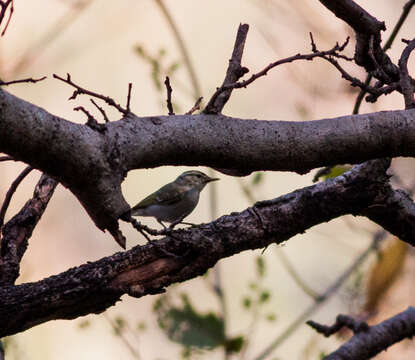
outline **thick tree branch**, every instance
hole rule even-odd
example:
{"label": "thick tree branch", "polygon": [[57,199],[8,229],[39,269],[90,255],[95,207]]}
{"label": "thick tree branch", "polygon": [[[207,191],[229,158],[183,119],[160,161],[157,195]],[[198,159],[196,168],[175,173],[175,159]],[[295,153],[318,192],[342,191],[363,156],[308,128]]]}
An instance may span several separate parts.
{"label": "thick tree branch", "polygon": [[203,165],[217,168],[238,169],[247,172],[258,170],[279,170],[305,173],[313,168],[340,163],[357,163],[380,157],[415,156],[415,110],[383,112],[303,122],[265,121],[232,118],[221,115],[195,115],[136,117],[130,113],[128,121],[118,121],[106,123],[106,131],[102,133],[93,130],[87,126],[73,123],[57,117],[0,89],[0,150],[18,160],[23,161],[55,178],[75,194],[99,228],[109,230],[122,246],[125,240],[118,231],[118,218],[130,208],[121,193],[121,183],[129,170],[167,165]]}
{"label": "thick tree branch", "polygon": [[377,325],[369,327],[361,331],[356,332],[354,336],[337,350],[323,358],[326,360],[343,360],[370,359],[379,353],[385,350],[392,345],[406,338],[412,338],[415,334],[415,307],[409,307],[408,309]]}
{"label": "thick tree branch", "polygon": [[[219,260],[245,250],[262,248],[273,243],[279,244],[317,224],[328,221],[344,214],[360,214],[365,208],[376,205],[378,196],[389,189],[388,177],[384,174],[390,162],[383,160],[363,164],[340,176],[272,200],[260,202],[242,212],[224,216],[209,224],[201,225],[188,229],[174,231],[170,237],[105,258],[98,261],[89,263],[35,283],[0,287],[0,337],[15,333],[52,319],[70,319],[90,313],[99,313],[115,303],[125,293],[137,297],[164,291],[165,287],[173,283],[187,280],[203,274]],[[166,257],[166,253],[177,254],[177,256]]]}

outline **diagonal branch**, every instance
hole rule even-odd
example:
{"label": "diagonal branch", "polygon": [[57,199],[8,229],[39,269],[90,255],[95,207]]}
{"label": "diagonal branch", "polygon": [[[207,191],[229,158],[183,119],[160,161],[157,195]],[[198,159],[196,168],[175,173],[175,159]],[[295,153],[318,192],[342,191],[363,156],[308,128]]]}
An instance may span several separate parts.
{"label": "diagonal branch", "polygon": [[43,174],[37,184],[35,188],[33,196],[13,218],[3,227],[0,251],[0,285],[13,285],[19,274],[20,262],[27,248],[28,241],[45,210],[48,203],[58,183],[51,178]]}
{"label": "diagonal branch", "polygon": [[29,166],[27,166],[13,182],[10,187],[6,195],[0,210],[0,230],[2,229],[4,222],[4,218],[12,197],[15,192],[20,184],[24,179],[33,169],[33,167]]}
{"label": "diagonal branch", "polygon": [[354,336],[339,348],[339,349],[324,357],[325,360],[345,360],[370,359],[388,348],[392,345],[401,341],[407,338],[412,338],[415,334],[415,307],[409,307],[408,309],[376,325],[365,328],[355,332]]}
{"label": "diagonal branch", "polygon": [[203,111],[206,114],[218,114],[222,112],[223,108],[229,99],[234,87],[230,86],[238,81],[243,75],[249,71],[247,68],[241,66],[242,57],[244,49],[245,43],[249,28],[249,24],[240,24],[238,28],[237,34],[231,59],[230,59],[226,75],[222,85],[211,98]]}
{"label": "diagonal branch", "polygon": [[[171,236],[143,246],[74,268],[63,273],[37,282],[24,284],[13,287],[7,286],[0,287],[0,337],[13,334],[52,319],[72,319],[92,312],[97,313],[114,304],[125,293],[135,297],[163,292],[166,286],[202,275],[220,259],[231,256],[244,250],[262,248],[273,243],[281,243],[313,226],[345,214],[358,214],[375,202],[377,197],[389,187],[385,170],[389,165],[389,161],[374,161],[375,168],[371,162],[356,166],[350,171],[334,179],[305,188],[272,200],[260,202],[242,212],[220,217],[214,222],[172,232]],[[166,256],[165,253],[176,254],[187,254],[184,256]]]}

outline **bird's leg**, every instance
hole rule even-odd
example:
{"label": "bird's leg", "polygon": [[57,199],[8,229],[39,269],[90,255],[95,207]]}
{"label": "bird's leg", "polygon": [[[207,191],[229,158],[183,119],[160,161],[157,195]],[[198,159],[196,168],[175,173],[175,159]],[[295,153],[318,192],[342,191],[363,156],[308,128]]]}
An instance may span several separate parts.
{"label": "bird's leg", "polygon": [[159,224],[161,224],[164,230],[165,231],[169,230],[168,229],[164,223],[160,220],[156,219]]}

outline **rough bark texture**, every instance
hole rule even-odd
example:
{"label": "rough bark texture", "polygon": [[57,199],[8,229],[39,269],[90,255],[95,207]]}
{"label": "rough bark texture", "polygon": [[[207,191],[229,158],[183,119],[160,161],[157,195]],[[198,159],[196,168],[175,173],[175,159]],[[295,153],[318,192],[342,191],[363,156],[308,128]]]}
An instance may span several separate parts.
{"label": "rough bark texture", "polygon": [[415,110],[394,111],[301,122],[275,121],[263,121],[232,118],[221,115],[192,115],[147,117],[141,118],[131,115],[121,120],[106,124],[106,132],[97,132],[84,125],[75,124],[55,116],[0,89],[0,150],[43,171],[67,187],[76,195],[98,227],[116,234],[118,227],[118,218],[129,208],[121,192],[121,183],[127,171],[132,169],[154,167],[165,165],[203,165],[217,168],[238,169],[243,171],[266,170],[294,171],[304,173],[316,167],[342,163],[356,163],[382,156],[415,156]]}
{"label": "rough bark texture", "polygon": [[375,326],[371,326],[367,331],[358,332],[348,341],[337,350],[324,358],[326,360],[363,360],[372,358],[392,345],[407,338],[412,339],[415,334],[415,308],[411,307],[406,310],[387,320]]}
{"label": "rough bark texture", "polygon": [[342,215],[349,214],[357,215],[369,207],[377,205],[382,196],[390,190],[385,172],[390,163],[386,160],[369,162],[355,167],[350,171],[341,176],[272,200],[259,202],[245,211],[224,216],[209,224],[203,224],[192,228],[174,231],[171,236],[106,258],[71,269],[61,274],[37,282],[14,286],[0,286],[0,337],[13,334],[52,319],[71,319],[90,313],[99,313],[115,303],[123,293],[138,297],[164,291],[165,287],[173,283],[187,280],[203,274],[220,259],[250,249],[262,248],[274,243],[279,244],[317,224],[328,221]]}

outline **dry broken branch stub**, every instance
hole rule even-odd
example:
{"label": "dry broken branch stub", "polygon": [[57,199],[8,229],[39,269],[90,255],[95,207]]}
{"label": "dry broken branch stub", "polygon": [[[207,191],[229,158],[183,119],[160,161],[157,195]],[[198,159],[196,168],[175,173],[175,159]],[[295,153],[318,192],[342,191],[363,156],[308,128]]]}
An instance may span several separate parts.
{"label": "dry broken branch stub", "polygon": [[174,115],[173,107],[171,98],[172,92],[173,91],[171,86],[170,84],[170,80],[168,76],[166,76],[164,83],[166,87],[167,93],[167,99],[166,101],[167,105],[168,113],[169,116]]}

